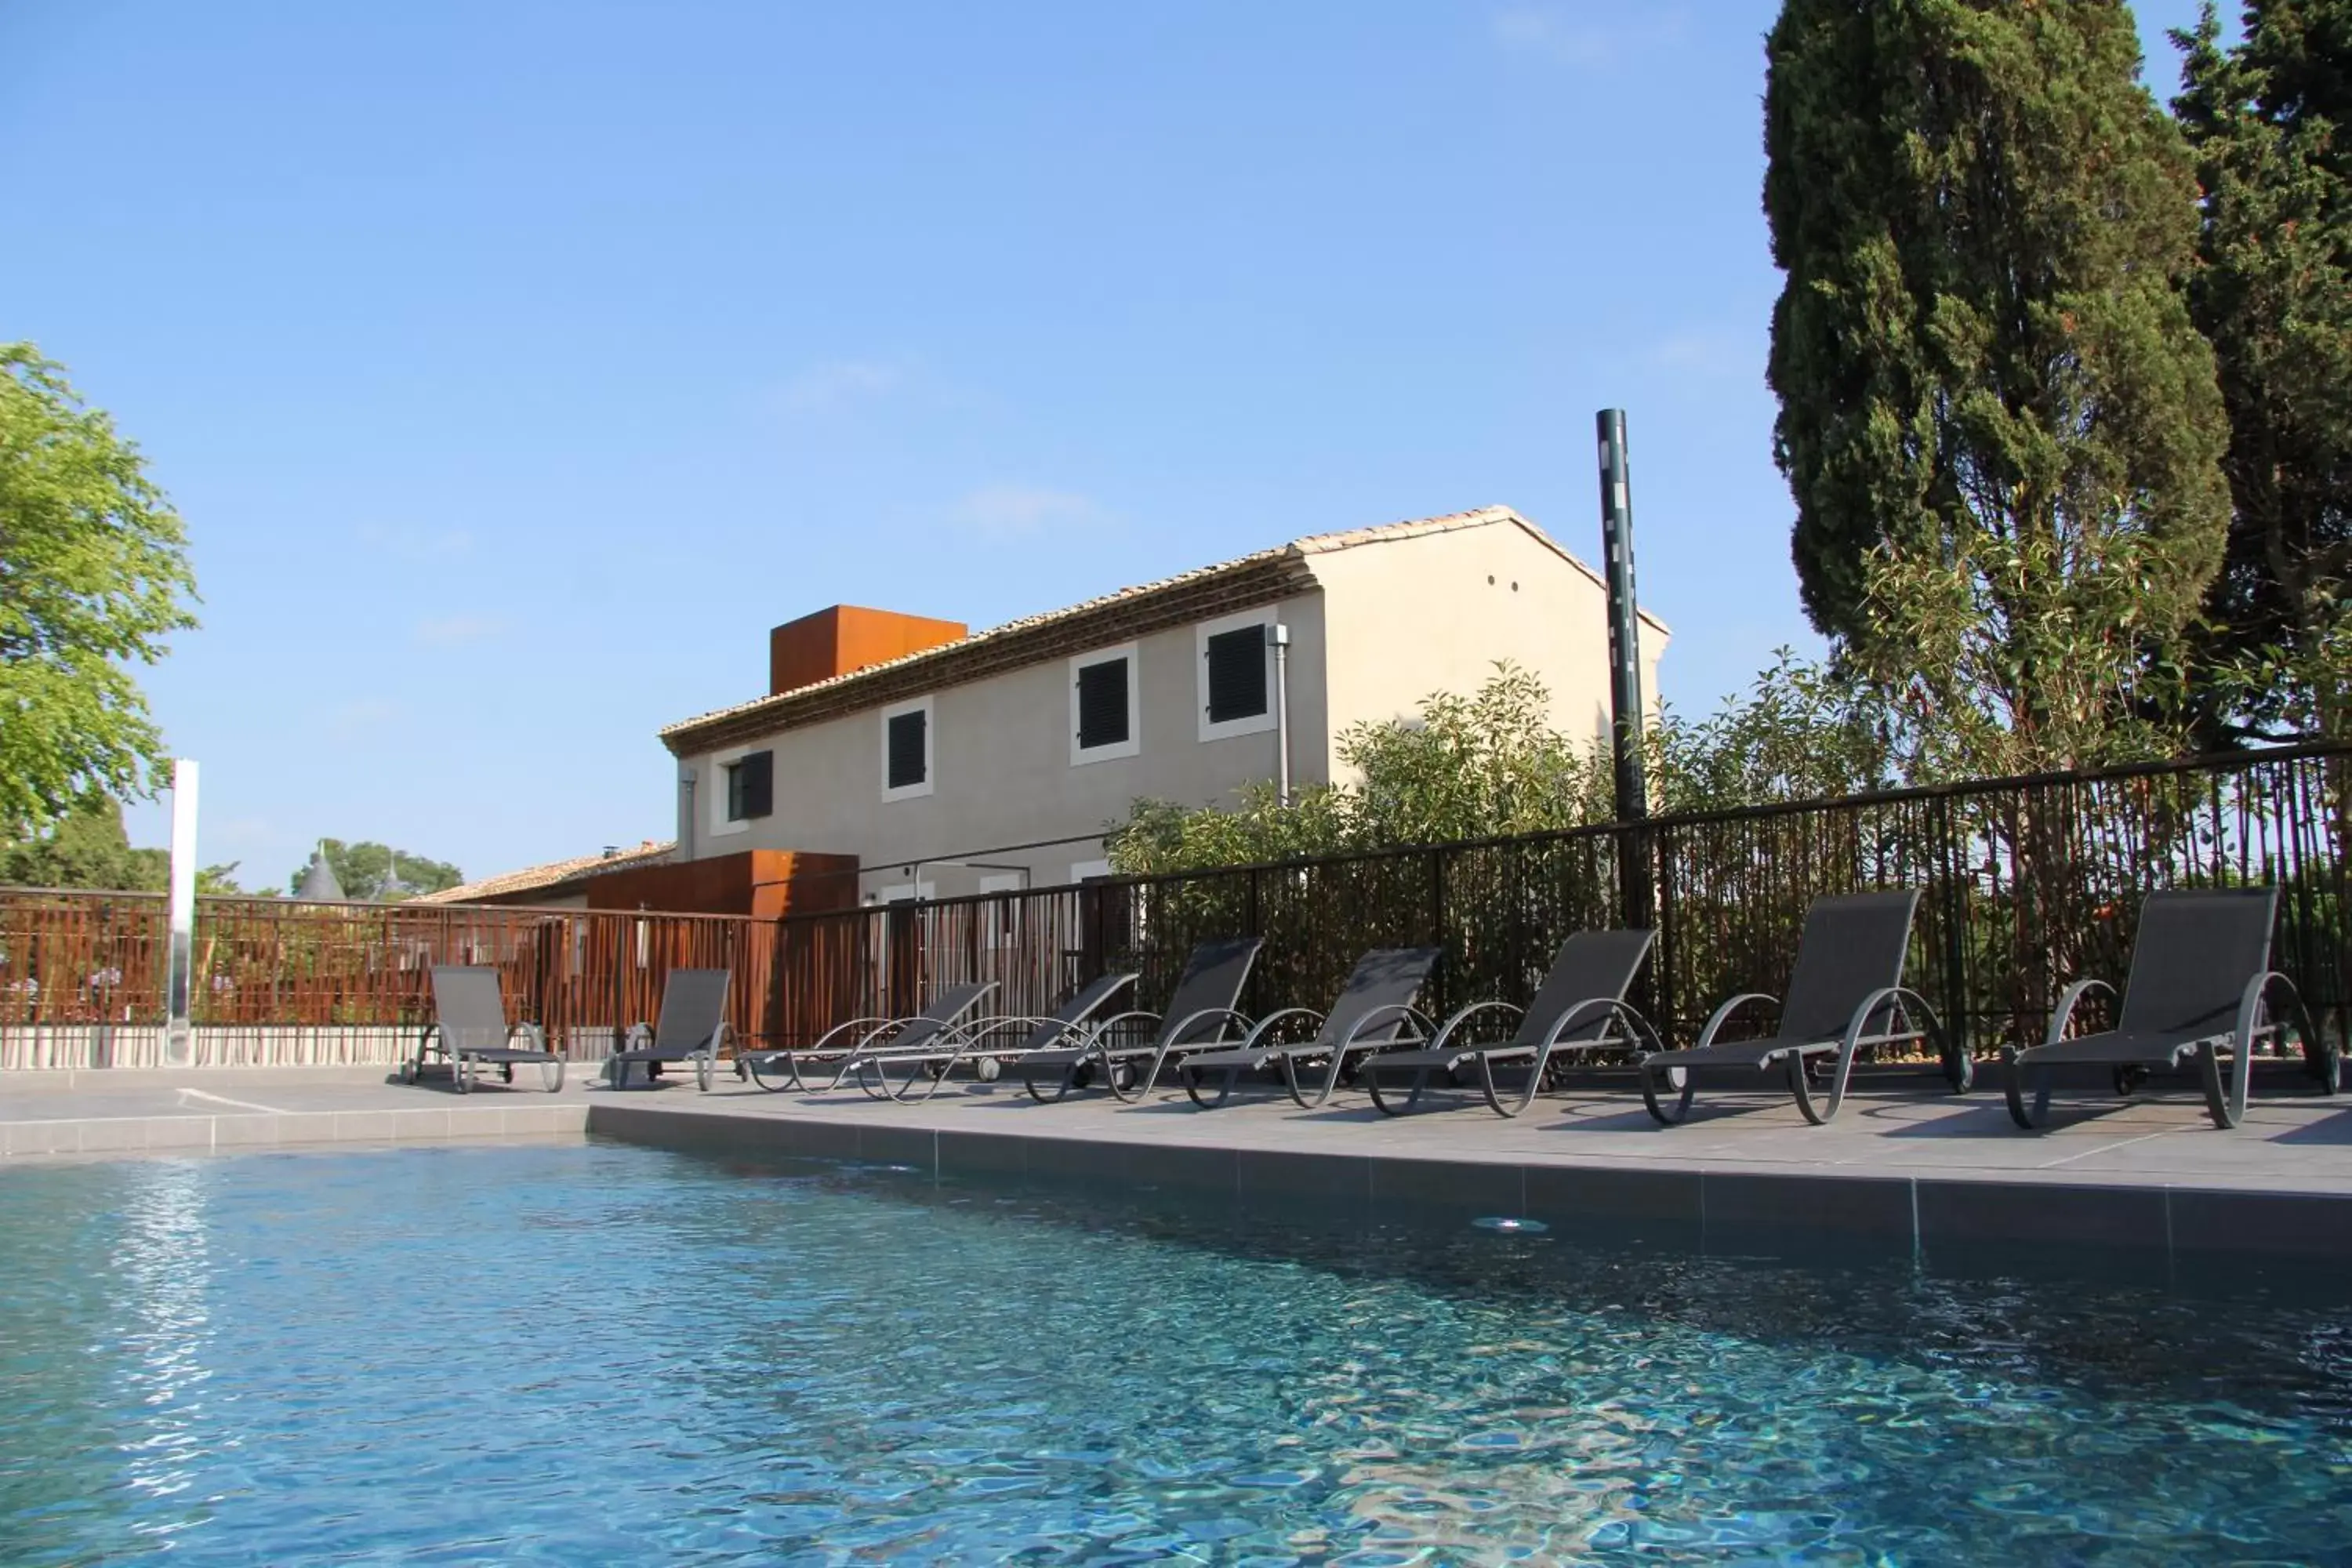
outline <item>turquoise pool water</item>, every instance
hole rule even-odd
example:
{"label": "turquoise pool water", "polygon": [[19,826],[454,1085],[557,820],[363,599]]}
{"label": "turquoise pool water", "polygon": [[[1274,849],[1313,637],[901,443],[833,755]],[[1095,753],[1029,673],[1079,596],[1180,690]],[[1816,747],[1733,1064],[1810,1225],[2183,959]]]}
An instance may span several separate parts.
{"label": "turquoise pool water", "polygon": [[1406,1227],[1025,1189],[954,1188],[884,1167],[748,1170],[651,1150],[591,1144],[62,1165],[0,1172],[0,1562],[750,1563],[881,1562],[2162,1563],[2352,1562],[2352,1340],[2343,1302],[2254,1290],[2217,1300],[2117,1286],[1693,1258],[1675,1246]]}

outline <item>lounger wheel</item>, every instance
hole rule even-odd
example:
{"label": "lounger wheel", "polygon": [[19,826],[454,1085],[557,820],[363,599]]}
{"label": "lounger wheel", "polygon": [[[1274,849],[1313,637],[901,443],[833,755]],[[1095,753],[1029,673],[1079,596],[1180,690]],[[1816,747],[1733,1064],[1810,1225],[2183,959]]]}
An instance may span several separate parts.
{"label": "lounger wheel", "polygon": [[421,1077],[421,1066],[415,1058],[404,1058],[396,1066],[396,1076],[402,1084],[415,1084]]}
{"label": "lounger wheel", "polygon": [[694,1059],[698,1091],[707,1093],[711,1089],[715,1065],[710,1052],[699,1053]]}
{"label": "lounger wheel", "polygon": [[471,1078],[472,1062],[470,1058],[460,1056],[452,1058],[452,1073],[455,1090],[461,1095],[470,1093],[472,1086]]}
{"label": "lounger wheel", "polygon": [[2113,1070],[2112,1080],[2115,1092],[2120,1098],[2128,1098],[2148,1082],[2149,1073],[2145,1067],[2135,1064],[2117,1065]]}
{"label": "lounger wheel", "polygon": [[2321,1094],[2332,1097],[2341,1091],[2342,1055],[2340,1047],[2332,1041],[2314,1047],[2306,1046],[2306,1066],[2315,1081]]}
{"label": "lounger wheel", "polygon": [[[560,1092],[563,1085],[566,1065],[561,1057],[552,1057],[540,1063],[540,1068],[544,1089],[550,1093]],[[509,1067],[509,1082],[511,1079],[511,1071]]]}
{"label": "lounger wheel", "polygon": [[1002,1064],[999,1058],[992,1057],[981,1057],[974,1061],[974,1074],[977,1080],[982,1082],[996,1082],[1002,1075]]}
{"label": "lounger wheel", "polygon": [[[1687,1120],[1695,1090],[1694,1076],[1687,1068],[1668,1067],[1661,1069],[1643,1068],[1639,1075],[1644,1104],[1654,1119],[1663,1125],[1679,1125]],[[1660,1092],[1662,1079],[1665,1091],[1676,1097],[1670,1100],[1663,1099]]]}

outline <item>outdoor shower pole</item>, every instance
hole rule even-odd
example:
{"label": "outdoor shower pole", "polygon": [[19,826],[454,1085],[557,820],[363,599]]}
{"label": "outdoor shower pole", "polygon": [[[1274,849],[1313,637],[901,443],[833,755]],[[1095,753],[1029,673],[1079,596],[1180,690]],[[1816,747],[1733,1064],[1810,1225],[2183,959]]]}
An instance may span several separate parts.
{"label": "outdoor shower pole", "polygon": [[[1602,409],[1596,414],[1608,616],[1616,819],[1622,825],[1647,820],[1648,802],[1643,761],[1643,700],[1633,567],[1626,416],[1622,409]],[[1627,830],[1618,837],[1621,891],[1626,925],[1648,930],[1653,922],[1653,889],[1647,834]]]}
{"label": "outdoor shower pole", "polygon": [[192,759],[176,759],[173,765],[172,812],[165,989],[166,1014],[163,1061],[168,1067],[192,1066],[193,930],[196,888],[197,763]]}

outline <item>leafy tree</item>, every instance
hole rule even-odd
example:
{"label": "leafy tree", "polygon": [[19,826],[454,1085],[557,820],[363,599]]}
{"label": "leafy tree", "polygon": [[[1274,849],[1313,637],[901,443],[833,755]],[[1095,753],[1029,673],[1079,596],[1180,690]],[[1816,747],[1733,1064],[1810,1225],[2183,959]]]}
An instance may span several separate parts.
{"label": "leafy tree", "polygon": [[146,475],[144,461],[103,413],[84,407],[58,367],[22,342],[0,344],[0,838],[27,839],[93,795],[131,795],[147,793],[163,745],[126,663],[156,661],[169,633],[196,625],[187,605],[194,595],[181,520]]}
{"label": "leafy tree", "polygon": [[[1549,692],[1538,678],[1505,662],[1475,694],[1429,696],[1414,720],[1354,726],[1339,739],[1338,754],[1353,781],[1297,791],[1290,807],[1278,805],[1271,784],[1247,785],[1231,808],[1142,800],[1108,835],[1112,865],[1122,873],[1164,872],[1581,826],[1611,820],[1614,779],[1606,742],[1574,742],[1549,726]],[[1746,696],[1731,699],[1713,716],[1690,721],[1666,708],[1645,732],[1649,784],[1658,810],[1692,811],[1852,794],[1894,783],[1900,765],[1881,706],[1869,689],[1782,650]]]}
{"label": "leafy tree", "polygon": [[[464,880],[463,872],[456,866],[370,841],[349,843],[333,837],[322,840],[320,847],[346,897],[355,901],[393,901],[456,886]],[[288,892],[299,890],[303,874],[299,868],[288,879]]]}
{"label": "leafy tree", "polygon": [[2234,510],[2223,567],[2210,589],[2203,660],[2210,672],[2242,676],[2199,682],[2199,721],[2208,742],[2313,729],[2341,734],[2347,725],[2342,600],[2352,566],[2352,0],[2249,0],[2241,42],[2224,49],[2215,8],[2209,2],[2196,28],[2171,35],[2183,52],[2183,89],[2172,105],[2196,154],[2204,195],[2200,268],[2189,296],[2197,322],[2214,344],[2231,437],[2224,463]]}
{"label": "leafy tree", "polygon": [[2194,184],[2182,139],[2139,83],[2137,31],[2120,0],[2017,5],[1989,0],[1789,0],[1768,41],[1766,210],[1785,286],[1775,310],[1769,380],[1780,400],[1775,452],[1799,509],[1792,545],[1807,609],[1846,668],[1884,692],[1889,716],[1940,770],[1971,773],[2094,762],[2145,745],[2139,731],[2220,562],[2229,503],[2219,464],[2228,435],[2210,350],[2190,321],[2183,291],[2198,234]]}
{"label": "leafy tree", "polygon": [[[0,842],[0,885],[117,891],[161,891],[169,886],[170,857],[166,849],[132,847],[124,826],[120,801],[90,795],[76,802],[43,833],[19,841]],[[232,894],[241,891],[233,880],[236,863],[200,868],[196,882],[199,894]]]}

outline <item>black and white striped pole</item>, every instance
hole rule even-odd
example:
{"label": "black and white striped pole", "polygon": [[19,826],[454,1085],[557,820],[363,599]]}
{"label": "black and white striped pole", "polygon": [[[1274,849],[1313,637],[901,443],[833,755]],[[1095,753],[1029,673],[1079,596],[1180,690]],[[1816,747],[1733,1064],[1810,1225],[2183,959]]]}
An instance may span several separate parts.
{"label": "black and white striped pole", "polygon": [[[1596,414],[1611,672],[1615,817],[1622,823],[1642,822],[1649,815],[1643,757],[1643,701],[1633,565],[1626,419],[1622,409],[1603,409]],[[1619,836],[1621,890],[1628,926],[1649,928],[1653,901],[1646,836],[1629,832]]]}

